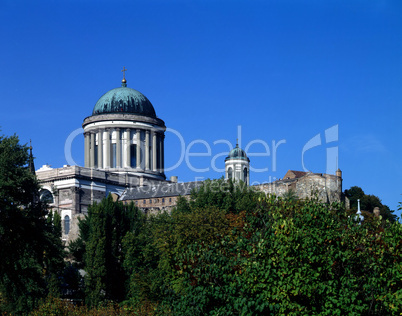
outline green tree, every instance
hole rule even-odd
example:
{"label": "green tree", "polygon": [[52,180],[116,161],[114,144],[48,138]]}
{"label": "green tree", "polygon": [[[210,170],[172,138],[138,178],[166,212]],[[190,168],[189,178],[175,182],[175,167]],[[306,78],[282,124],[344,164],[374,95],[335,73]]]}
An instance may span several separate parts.
{"label": "green tree", "polygon": [[251,187],[247,186],[244,182],[240,181],[234,183],[232,180],[226,180],[222,179],[208,180],[204,181],[202,186],[191,193],[191,198],[188,206],[193,209],[201,209],[207,207],[216,207],[228,213],[238,213],[245,210],[252,210],[256,207],[259,193],[254,191]]}
{"label": "green tree", "polygon": [[358,205],[357,201],[358,199],[362,200],[365,195],[363,189],[357,186],[353,186],[349,189],[345,190],[345,195],[349,200],[351,209],[357,210]]}
{"label": "green tree", "polygon": [[[37,304],[38,300],[47,294],[50,281],[58,268],[58,264],[62,250],[55,238],[55,227],[51,221],[46,219],[48,213],[45,206],[39,199],[39,186],[35,176],[28,170],[28,146],[19,144],[18,137],[14,135],[9,137],[0,136],[0,279],[0,293],[1,301],[0,312],[9,312],[25,314]],[[53,292],[54,287],[50,286]]]}
{"label": "green tree", "polygon": [[44,271],[45,279],[47,284],[48,294],[53,297],[60,297],[62,294],[62,277],[66,264],[64,260],[66,253],[62,244],[61,217],[58,212],[49,211],[46,220],[48,229],[44,231],[45,236],[49,243],[53,247],[45,247],[44,252]]}
{"label": "green tree", "polygon": [[328,315],[392,315],[402,310],[401,298],[402,234],[402,225],[397,222],[384,231],[379,220],[360,224],[356,223],[339,204],[326,205],[313,201],[288,201],[269,196],[254,212],[244,213],[242,223],[235,231],[211,244],[193,242],[175,257],[177,273],[183,277],[182,283],[183,287],[181,295],[176,297],[171,306],[174,315]]}
{"label": "green tree", "polygon": [[74,261],[74,266],[78,269],[84,269],[84,257],[86,250],[86,242],[89,238],[90,228],[90,222],[92,217],[87,216],[83,218],[85,219],[78,218],[79,236],[78,238],[74,240],[69,242],[68,247],[68,255],[71,260]]}
{"label": "green tree", "polygon": [[[195,241],[205,244],[213,243],[231,230],[231,222],[237,213],[255,208],[257,204],[259,194],[250,189],[243,183],[235,183],[221,179],[217,180],[206,180],[200,188],[192,192],[190,200],[183,197],[179,198],[176,208],[172,210],[171,214],[165,213],[148,216],[142,227],[128,233],[124,239],[125,265],[126,270],[130,276],[129,289],[129,303],[135,305],[148,300],[154,303],[163,302],[167,299],[171,301],[174,295],[179,295],[182,291],[183,277],[177,274],[177,269],[174,258]],[[166,293],[175,293],[173,296],[166,296]]]}
{"label": "green tree", "polygon": [[122,302],[126,297],[126,284],[128,277],[123,267],[124,257],[122,240],[127,233],[135,228],[135,224],[138,219],[140,211],[132,204],[124,205],[120,202],[114,202],[112,196],[110,195],[99,203],[95,203],[88,208],[88,213],[79,225],[80,229],[80,235],[78,241],[74,242],[70,248],[77,254],[82,256],[82,263],[86,273],[85,278],[85,296],[86,303],[90,306],[96,306],[109,301]]}
{"label": "green tree", "polygon": [[154,242],[154,237],[155,226],[159,225],[159,222],[165,222],[167,214],[161,214],[147,217],[142,212],[138,212],[137,218],[134,224],[134,228],[126,234],[123,240],[123,249],[125,257],[123,264],[126,272],[129,277],[128,290],[128,295],[126,303],[135,307],[143,305],[147,302],[157,302],[161,300],[163,295],[162,289],[165,276],[159,266],[160,254]]}
{"label": "green tree", "polygon": [[386,205],[382,204],[381,199],[374,195],[366,195],[362,189],[358,186],[354,186],[349,189],[345,191],[345,196],[349,198],[350,202],[350,206],[352,210],[357,210],[358,205],[357,200],[360,199],[361,209],[366,211],[372,213],[375,207],[379,207],[380,211],[380,216],[381,214],[384,220],[389,220],[393,222],[397,220],[397,216],[395,215],[393,210],[392,210]]}

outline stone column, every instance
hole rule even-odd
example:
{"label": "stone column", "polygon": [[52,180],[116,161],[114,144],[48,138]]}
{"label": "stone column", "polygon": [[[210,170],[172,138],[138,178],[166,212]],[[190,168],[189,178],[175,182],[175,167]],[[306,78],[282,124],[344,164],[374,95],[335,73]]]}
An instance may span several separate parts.
{"label": "stone column", "polygon": [[131,154],[130,149],[131,151],[130,144],[131,146],[130,133],[130,129],[126,129],[125,134],[125,161],[123,165],[126,168],[130,168],[131,166]]}
{"label": "stone column", "polygon": [[90,167],[89,157],[90,143],[90,135],[87,131],[86,133],[84,133],[85,144],[84,149],[85,163],[85,167]]}
{"label": "stone column", "polygon": [[136,138],[137,142],[136,149],[136,168],[140,168],[141,166],[141,156],[140,158],[141,152],[141,148],[140,133],[140,129],[137,129],[136,132]]}
{"label": "stone column", "polygon": [[120,132],[120,128],[116,128],[116,168],[121,168],[121,141]]}
{"label": "stone column", "polygon": [[146,130],[145,135],[145,169],[148,170],[149,170],[149,154],[150,156],[149,147],[149,130]]}
{"label": "stone column", "polygon": [[103,131],[100,129],[98,132],[98,164],[98,168],[101,169],[103,168]]}
{"label": "stone column", "polygon": [[108,128],[106,129],[105,130],[105,157],[104,162],[105,168],[110,168],[110,156],[111,158],[110,149],[110,129]]}
{"label": "stone column", "polygon": [[96,133],[92,132],[90,134],[90,156],[89,160],[90,162],[89,166],[90,168],[94,168],[95,166],[95,134]]}
{"label": "stone column", "polygon": [[157,163],[156,158],[156,152],[157,148],[156,141],[156,134],[153,130],[152,132],[152,164],[152,170],[155,171],[156,171],[157,166],[156,163]]}

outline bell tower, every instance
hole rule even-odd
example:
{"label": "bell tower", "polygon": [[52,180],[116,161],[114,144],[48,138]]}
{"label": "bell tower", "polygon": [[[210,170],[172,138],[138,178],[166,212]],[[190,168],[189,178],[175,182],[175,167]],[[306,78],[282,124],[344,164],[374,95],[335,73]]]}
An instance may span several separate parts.
{"label": "bell tower", "polygon": [[250,160],[247,156],[244,150],[242,150],[236,143],[236,147],[232,150],[230,152],[228,156],[225,160],[225,180],[231,179],[233,182],[241,180],[248,185],[250,185],[250,179],[249,175],[250,171]]}

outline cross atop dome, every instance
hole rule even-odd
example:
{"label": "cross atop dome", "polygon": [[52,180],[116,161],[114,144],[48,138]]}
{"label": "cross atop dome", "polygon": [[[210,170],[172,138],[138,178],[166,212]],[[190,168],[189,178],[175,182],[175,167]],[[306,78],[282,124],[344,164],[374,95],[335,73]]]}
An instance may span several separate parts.
{"label": "cross atop dome", "polygon": [[125,73],[127,70],[124,66],[122,70],[121,70],[123,73],[122,86],[124,87],[128,86],[127,85],[125,77]]}

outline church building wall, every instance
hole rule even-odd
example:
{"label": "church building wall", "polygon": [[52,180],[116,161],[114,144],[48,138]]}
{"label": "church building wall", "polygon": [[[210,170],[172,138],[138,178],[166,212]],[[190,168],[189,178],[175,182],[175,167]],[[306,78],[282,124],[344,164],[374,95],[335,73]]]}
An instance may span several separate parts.
{"label": "church building wall", "polygon": [[[42,192],[46,189],[52,196],[52,203],[49,203],[49,208],[59,213],[62,220],[62,239],[67,242],[78,238],[78,218],[82,217],[87,214],[88,208],[94,202],[99,202],[110,194],[121,196],[124,191],[127,187],[134,187],[144,185],[154,185],[162,181],[151,178],[143,177],[139,177],[130,173],[120,174],[89,168],[74,166],[65,166],[62,168],[53,169],[48,166],[45,166],[35,172],[42,188]],[[66,234],[66,228],[68,228],[68,234]]]}

